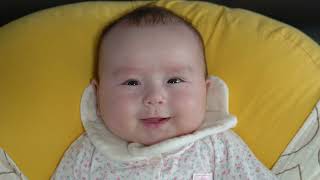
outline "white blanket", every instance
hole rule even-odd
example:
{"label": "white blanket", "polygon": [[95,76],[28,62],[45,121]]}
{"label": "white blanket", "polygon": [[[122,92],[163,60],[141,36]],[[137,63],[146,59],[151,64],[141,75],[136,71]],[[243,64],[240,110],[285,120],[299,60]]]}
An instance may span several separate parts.
{"label": "white blanket", "polygon": [[24,176],[16,165],[4,150],[0,148],[0,180],[26,180],[28,179]]}
{"label": "white blanket", "polygon": [[320,121],[320,100],[318,103],[309,116],[302,127],[300,128],[298,132],[282,154],[279,159],[274,166],[272,170],[278,176],[280,180],[320,180],[320,131],[319,127]]}

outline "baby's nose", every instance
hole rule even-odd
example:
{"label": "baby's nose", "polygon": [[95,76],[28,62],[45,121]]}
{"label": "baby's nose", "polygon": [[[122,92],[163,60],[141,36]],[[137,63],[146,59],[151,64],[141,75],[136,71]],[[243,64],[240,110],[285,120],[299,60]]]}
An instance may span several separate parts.
{"label": "baby's nose", "polygon": [[166,101],[165,95],[164,91],[160,89],[155,89],[150,91],[145,95],[144,100],[143,99],[145,105],[147,106],[154,105],[160,105],[165,103]]}

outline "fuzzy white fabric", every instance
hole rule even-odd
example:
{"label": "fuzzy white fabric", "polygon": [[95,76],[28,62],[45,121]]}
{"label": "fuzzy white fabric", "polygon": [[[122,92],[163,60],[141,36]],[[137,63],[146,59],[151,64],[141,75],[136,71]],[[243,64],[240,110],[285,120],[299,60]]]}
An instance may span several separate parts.
{"label": "fuzzy white fabric", "polygon": [[303,125],[293,139],[286,148],[286,149],[275,164],[272,170],[278,177],[281,180],[320,180],[320,112],[320,100],[318,102],[306,120]]}
{"label": "fuzzy white fabric", "polygon": [[19,169],[14,162],[5,151],[1,148],[0,149],[0,180],[28,180],[28,179]]}
{"label": "fuzzy white fabric", "polygon": [[135,143],[129,143],[112,134],[105,126],[102,119],[96,114],[96,99],[93,85],[89,85],[84,92],[81,103],[81,116],[83,125],[89,138],[96,148],[107,157],[113,160],[126,161],[140,160],[157,156],[163,153],[173,151],[209,135],[216,134],[227,130],[235,126],[237,122],[236,117],[229,114],[228,107],[228,89],[225,83],[220,78],[211,76],[209,78],[211,82],[211,86],[209,86],[207,98],[207,110],[204,122],[200,128],[200,129],[191,134],[186,135],[169,139],[150,146],[144,146],[143,144]]}

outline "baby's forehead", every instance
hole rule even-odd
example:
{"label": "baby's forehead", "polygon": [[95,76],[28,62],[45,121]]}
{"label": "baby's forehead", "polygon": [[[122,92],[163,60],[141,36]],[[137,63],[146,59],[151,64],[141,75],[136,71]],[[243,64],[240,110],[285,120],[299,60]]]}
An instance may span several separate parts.
{"label": "baby's forehead", "polygon": [[101,41],[105,41],[105,40],[115,36],[121,36],[126,34],[130,35],[130,32],[134,31],[143,31],[147,29],[153,31],[157,31],[157,32],[161,31],[164,32],[169,30],[167,29],[171,29],[168,31],[177,31],[195,39],[202,47],[202,38],[198,32],[188,25],[184,23],[180,22],[171,23],[167,24],[139,24],[141,25],[132,24],[125,22],[118,22],[120,23],[116,24],[110,29],[104,33],[101,37]]}
{"label": "baby's forehead", "polygon": [[[172,39],[179,37],[182,39],[193,39],[186,44],[192,44],[193,48],[188,51],[198,52],[195,54],[200,54],[202,60],[201,64],[204,63],[205,70],[207,74],[204,47],[202,38],[200,34],[190,23],[186,22],[183,18],[179,17],[174,14],[169,13],[163,16],[161,13],[165,10],[161,10],[161,12],[157,14],[152,15],[148,14],[141,17],[134,17],[130,16],[128,17],[120,18],[106,28],[101,35],[97,51],[97,61],[96,70],[100,71],[102,65],[106,61],[117,61],[112,58],[102,58],[101,54],[105,53],[107,51],[112,51],[116,43],[121,39],[122,43],[126,41],[125,37],[129,39],[134,36],[131,30],[139,31],[143,31],[148,28],[151,31],[157,31],[159,34],[159,30],[164,31],[168,31],[168,27],[175,27],[176,29],[170,29],[170,31],[177,31],[177,37],[173,37]],[[125,46],[118,46],[120,50],[112,52],[108,54],[122,54],[128,50],[128,46],[124,45]],[[184,49],[181,47],[176,47],[176,49]],[[152,40],[157,38],[151,36]],[[156,44],[156,40],[152,41]],[[185,36],[181,36],[182,33]],[[168,42],[169,46],[170,44],[169,40]]]}
{"label": "baby's forehead", "polygon": [[[149,48],[148,45],[158,44],[159,42],[166,43],[162,46],[170,46],[176,42],[173,40],[184,42],[184,44],[194,47],[190,51],[199,52],[204,56],[204,48],[201,37],[189,27],[185,24],[179,22],[168,24],[146,24],[138,26],[134,24],[129,24],[124,22],[120,22],[120,23],[116,25],[106,33],[104,35],[101,39],[98,49],[98,53],[112,49],[117,46],[123,51],[119,51],[116,53],[123,53],[130,48],[131,49],[130,45],[133,46],[140,43],[145,42],[148,38],[151,43],[147,42],[145,48]],[[186,46],[176,46],[175,50],[182,49]],[[160,46],[159,50],[163,49]]]}
{"label": "baby's forehead", "polygon": [[118,57],[129,58],[126,56],[130,56],[130,58],[138,57],[139,58],[152,52],[155,54],[161,52],[178,56],[179,55],[182,57],[187,54],[190,55],[191,53],[203,56],[203,50],[201,42],[193,32],[186,26],[180,23],[181,24],[161,24],[153,25],[135,26],[128,24],[120,24],[116,26],[104,36],[100,46],[100,56],[101,60],[105,60],[107,56],[109,60],[115,60],[111,57]]}
{"label": "baby's forehead", "polygon": [[[126,24],[120,24],[114,27],[104,38],[100,48],[99,67],[100,71],[112,71],[113,65],[123,65],[121,58],[122,59],[128,58],[132,59],[125,62],[131,61],[136,63],[135,66],[139,63],[143,66],[146,58],[152,61],[160,60],[157,58],[153,58],[164,52],[163,58],[169,58],[173,60],[166,64],[167,69],[171,69],[178,65],[198,61],[199,65],[203,64],[203,50],[201,45],[195,34],[184,25],[180,23],[181,24],[172,24],[168,25],[164,24],[156,25],[134,26]],[[186,61],[178,61],[178,59],[183,59]],[[190,61],[191,56],[194,60]]]}

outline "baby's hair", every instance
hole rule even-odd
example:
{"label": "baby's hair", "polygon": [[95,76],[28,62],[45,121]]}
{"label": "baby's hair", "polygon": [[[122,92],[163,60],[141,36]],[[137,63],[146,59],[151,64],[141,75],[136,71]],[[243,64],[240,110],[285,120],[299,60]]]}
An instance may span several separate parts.
{"label": "baby's hair", "polygon": [[98,40],[98,44],[96,50],[97,50],[96,54],[95,75],[96,80],[99,82],[99,54],[100,48],[103,38],[112,28],[121,23],[125,23],[127,25],[136,26],[159,25],[177,24],[181,23],[190,29],[194,33],[197,38],[199,42],[200,47],[202,50],[203,59],[204,63],[204,75],[207,80],[208,75],[207,66],[205,55],[204,43],[201,35],[198,30],[194,28],[192,24],[182,17],[179,16],[173,12],[165,8],[153,5],[155,3],[150,3],[148,4],[137,8],[115,20],[103,28]]}

